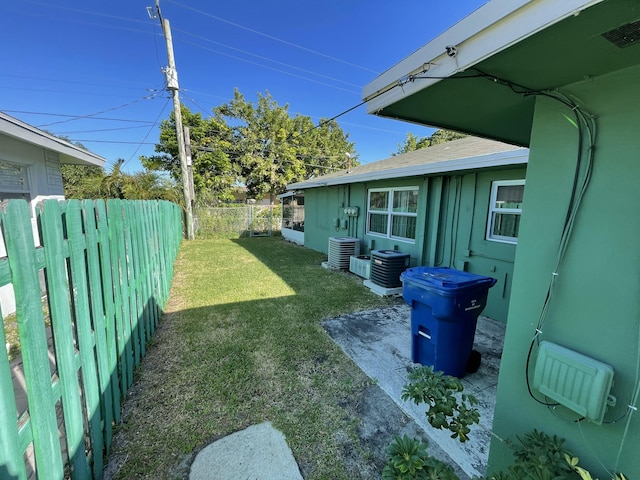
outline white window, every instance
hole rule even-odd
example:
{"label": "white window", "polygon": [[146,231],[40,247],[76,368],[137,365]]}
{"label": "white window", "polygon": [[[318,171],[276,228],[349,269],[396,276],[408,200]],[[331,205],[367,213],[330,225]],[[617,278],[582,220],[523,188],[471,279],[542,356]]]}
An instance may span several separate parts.
{"label": "white window", "polygon": [[368,198],[367,225],[367,234],[409,241],[414,241],[416,236],[417,207],[418,203],[418,187],[404,187],[393,189],[373,189],[369,191]]}
{"label": "white window", "polygon": [[487,232],[486,239],[494,241],[516,244],[520,222],[525,183],[525,180],[512,180],[508,181],[497,181],[492,183],[491,196],[489,210]]}

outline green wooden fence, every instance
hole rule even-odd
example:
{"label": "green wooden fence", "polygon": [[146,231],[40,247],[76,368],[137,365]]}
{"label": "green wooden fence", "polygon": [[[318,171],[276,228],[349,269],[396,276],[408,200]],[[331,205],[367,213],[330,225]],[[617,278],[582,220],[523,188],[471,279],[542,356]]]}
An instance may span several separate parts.
{"label": "green wooden fence", "polygon": [[[35,474],[42,480],[102,478],[104,456],[109,450],[112,439],[112,425],[120,420],[120,401],[132,384],[134,369],[145,355],[145,345],[153,334],[168,297],[175,259],[182,239],[181,208],[169,202],[143,201],[46,201],[38,206],[37,217],[40,246],[35,246],[29,207],[23,200],[11,200],[0,207],[0,220],[7,256],[0,259],[0,286],[13,284],[28,408],[18,411],[11,366],[4,347],[0,355],[0,479],[25,479]],[[42,271],[46,282],[46,302],[42,300],[40,280]],[[5,332],[0,314],[0,331]],[[34,458],[36,467],[29,467]]]}

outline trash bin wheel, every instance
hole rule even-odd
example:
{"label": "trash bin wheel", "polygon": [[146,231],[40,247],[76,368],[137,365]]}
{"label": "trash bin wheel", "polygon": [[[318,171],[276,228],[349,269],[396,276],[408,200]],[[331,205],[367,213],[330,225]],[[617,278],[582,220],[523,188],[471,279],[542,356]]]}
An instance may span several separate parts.
{"label": "trash bin wheel", "polygon": [[474,373],[478,370],[481,363],[481,353],[475,350],[472,350],[469,356],[466,367],[466,373]]}

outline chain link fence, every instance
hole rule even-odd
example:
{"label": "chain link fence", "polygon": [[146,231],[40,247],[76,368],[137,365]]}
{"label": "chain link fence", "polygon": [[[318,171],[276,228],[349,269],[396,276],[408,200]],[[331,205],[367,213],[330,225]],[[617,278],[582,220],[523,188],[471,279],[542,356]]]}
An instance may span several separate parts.
{"label": "chain link fence", "polygon": [[282,225],[282,207],[278,205],[241,205],[243,206],[199,208],[195,210],[195,229],[197,238],[235,238],[255,236],[271,236],[280,233]]}

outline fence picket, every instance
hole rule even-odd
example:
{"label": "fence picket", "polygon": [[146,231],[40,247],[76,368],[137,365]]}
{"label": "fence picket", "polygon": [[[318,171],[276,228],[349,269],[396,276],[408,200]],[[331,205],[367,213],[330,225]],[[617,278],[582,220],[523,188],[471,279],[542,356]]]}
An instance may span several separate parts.
{"label": "fence picket", "polygon": [[[26,469],[19,446],[19,441],[17,423],[14,421],[5,421],[0,424],[0,446],[0,478],[14,478],[22,480],[27,478]],[[0,354],[0,418],[16,419],[18,413],[16,408],[15,397],[11,373],[10,365],[7,352],[4,349]],[[4,323],[0,314],[0,327],[4,333]]]}
{"label": "fence picket", "polygon": [[78,343],[77,347],[80,353],[82,380],[87,421],[89,426],[89,436],[91,440],[92,450],[97,453],[93,460],[95,470],[101,474],[103,467],[103,439],[102,435],[99,393],[94,347],[94,338],[91,323],[86,259],[85,258],[86,240],[84,235],[81,206],[79,200],[70,200],[66,205],[65,215],[70,257],[70,271],[75,313],[75,321]]}
{"label": "fence picket", "polygon": [[[119,403],[121,394],[118,365],[117,335],[116,294],[116,288],[111,264],[112,258],[111,253],[112,249],[109,234],[109,226],[107,220],[106,204],[102,199],[95,203],[96,208],[95,212],[97,224],[100,249],[99,247],[101,280],[105,313],[105,329],[107,338],[108,370],[111,374],[111,389],[113,409],[113,418],[115,422],[120,422],[120,414]],[[109,440],[106,445],[111,445]]]}
{"label": "fence picket", "polygon": [[70,310],[70,288],[64,259],[68,256],[66,252],[60,205],[57,201],[48,201],[40,205],[37,213],[40,224],[41,242],[45,249],[46,276],[50,316],[57,319],[52,324],[53,337],[55,344],[55,353],[58,376],[60,380],[68,454],[74,478],[87,478],[89,469],[85,453],[83,411],[80,398],[77,393],[80,387],[76,365],[72,314]]}
{"label": "fence picket", "polygon": [[28,205],[24,202],[9,202],[4,206],[2,214],[4,239],[13,279],[19,337],[22,347],[22,356],[28,400],[30,422],[36,466],[41,480],[57,480],[63,477],[63,467],[50,373],[47,342],[40,292],[37,263]]}
{"label": "fence picket", "polygon": [[[101,270],[100,266],[99,245],[96,217],[96,211],[94,202],[88,199],[82,203],[83,222],[86,240],[86,246],[88,270],[88,282],[93,322],[92,326],[95,338],[95,347],[98,366],[98,375],[100,390],[99,398],[101,399],[101,413],[103,420],[104,442],[108,446],[112,441],[113,403],[109,365],[109,353],[107,347],[107,337],[105,312],[100,274]],[[98,468],[94,467],[94,475]]]}

